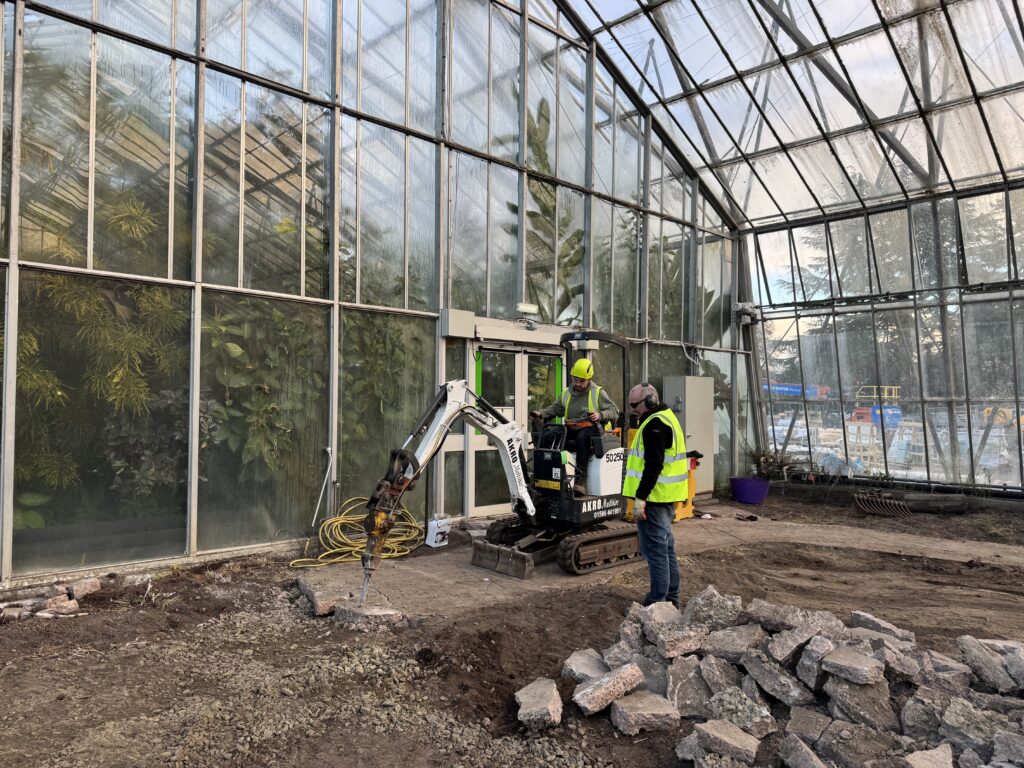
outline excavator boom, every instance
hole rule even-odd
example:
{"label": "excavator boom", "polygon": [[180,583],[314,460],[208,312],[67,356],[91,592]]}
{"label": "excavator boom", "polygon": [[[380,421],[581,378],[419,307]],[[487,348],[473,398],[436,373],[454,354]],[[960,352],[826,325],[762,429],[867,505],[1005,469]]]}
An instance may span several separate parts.
{"label": "excavator boom", "polygon": [[[403,494],[412,488],[421,473],[438,452],[446,435],[458,421],[464,420],[485,434],[500,456],[509,486],[512,511],[532,518],[536,512],[529,490],[529,479],[524,448],[524,433],[518,424],[509,420],[484,399],[470,390],[465,380],[452,380],[441,385],[433,402],[424,412],[401,447],[392,450],[386,472],[378,482],[367,504],[367,513],[362,524],[367,536],[366,547],[361,557],[364,574],[359,606],[365,605],[371,577],[381,560],[384,542],[396,520]],[[415,441],[415,451],[408,450]]]}

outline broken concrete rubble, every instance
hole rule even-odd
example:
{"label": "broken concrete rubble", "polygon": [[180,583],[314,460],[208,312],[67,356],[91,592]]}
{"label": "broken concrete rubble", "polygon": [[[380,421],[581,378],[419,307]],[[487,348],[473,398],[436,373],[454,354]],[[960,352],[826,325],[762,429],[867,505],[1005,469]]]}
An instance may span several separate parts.
{"label": "broken concrete rubble", "polygon": [[646,690],[640,690],[618,699],[611,704],[611,721],[620,732],[629,735],[634,735],[642,731],[660,731],[673,729],[679,723],[679,714],[674,705],[665,697]]}
{"label": "broken concrete rubble", "polygon": [[544,678],[540,678],[516,692],[515,699],[520,708],[517,716],[518,720],[532,730],[537,730],[554,726],[560,723],[562,712],[562,702],[554,680]]}
{"label": "broken concrete rubble", "polygon": [[[565,666],[568,678],[596,672],[607,659],[622,662],[603,674],[580,682],[573,697],[588,716],[610,705],[612,723],[620,732],[632,735],[643,730],[677,729],[683,719],[696,720],[694,733],[677,744],[677,755],[699,767],[716,768],[753,764],[805,768],[927,768],[957,765],[968,768],[1024,767],[1024,698],[1013,672],[1024,659],[1024,651],[1017,642],[960,637],[960,652],[973,665],[917,645],[913,634],[862,611],[854,612],[849,630],[829,612],[813,612],[756,599],[739,611],[733,599],[707,587],[681,613],[670,604],[631,608],[612,647],[602,656],[595,651],[578,651]],[[733,623],[721,626],[728,615]]]}
{"label": "broken concrete rubble", "polygon": [[580,682],[600,676],[611,670],[597,650],[590,648],[574,652],[565,662],[562,669],[562,676]]}

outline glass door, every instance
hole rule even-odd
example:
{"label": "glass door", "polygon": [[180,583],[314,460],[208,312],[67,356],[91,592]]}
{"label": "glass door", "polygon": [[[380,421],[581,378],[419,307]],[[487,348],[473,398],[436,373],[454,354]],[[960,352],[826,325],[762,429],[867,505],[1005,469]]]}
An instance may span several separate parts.
{"label": "glass door", "polygon": [[[475,382],[470,382],[476,392],[509,419],[517,422],[526,433],[528,426],[528,415],[531,410],[538,410],[553,402],[562,389],[562,357],[555,351],[546,352],[523,349],[495,349],[477,348],[472,351]],[[470,516],[493,516],[510,513],[508,483],[497,450],[489,443],[486,435],[475,429],[468,428],[466,472],[467,508]],[[527,459],[533,447],[527,438]]]}

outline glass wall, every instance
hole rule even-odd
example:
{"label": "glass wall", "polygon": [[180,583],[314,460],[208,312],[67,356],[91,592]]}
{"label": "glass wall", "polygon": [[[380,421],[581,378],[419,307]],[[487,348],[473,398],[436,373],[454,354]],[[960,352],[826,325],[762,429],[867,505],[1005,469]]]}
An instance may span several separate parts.
{"label": "glass wall", "polygon": [[1024,243],[1020,214],[1021,189],[979,195],[936,198],[894,210],[757,235],[757,256],[768,285],[760,300],[765,321],[759,328],[768,361],[764,391],[770,402],[769,437],[775,449],[823,471],[925,482],[1021,487],[1020,330],[1017,279]]}
{"label": "glass wall", "polygon": [[[323,488],[336,477],[340,500],[365,495],[437,387],[438,313],[449,306],[491,318],[518,319],[522,301],[538,305],[531,322],[609,330],[629,338],[633,377],[697,373],[677,344],[714,350],[713,364],[729,379],[737,353],[730,308],[735,284],[731,226],[706,198],[704,186],[629,84],[612,77],[605,57],[552,4],[422,0],[274,3],[257,0],[207,0],[203,16],[191,0],[69,2],[46,0],[27,7],[19,30],[15,2],[4,6],[0,203],[4,318],[18,342],[17,370],[6,372],[14,454],[2,457],[15,480],[0,518],[0,578],[275,543],[306,536]],[[451,451],[442,470],[445,506],[462,497],[466,461]],[[433,506],[426,480],[405,500],[421,520]],[[11,93],[15,64],[22,66],[21,93]],[[664,360],[650,342],[676,343]],[[10,165],[15,141],[21,161]]]}

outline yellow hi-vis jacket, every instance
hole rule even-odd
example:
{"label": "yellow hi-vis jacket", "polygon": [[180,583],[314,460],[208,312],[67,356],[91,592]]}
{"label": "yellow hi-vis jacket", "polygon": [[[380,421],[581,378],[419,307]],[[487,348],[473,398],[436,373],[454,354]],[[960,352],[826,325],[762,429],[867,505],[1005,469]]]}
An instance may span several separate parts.
{"label": "yellow hi-vis jacket", "polygon": [[635,435],[626,463],[626,476],[624,481],[622,495],[628,498],[635,498],[645,466],[645,456],[643,440],[644,428],[654,419],[659,419],[671,428],[673,436],[672,444],[665,451],[663,467],[654,487],[646,499],[650,503],[670,503],[687,500],[688,496],[688,477],[689,461],[686,456],[685,438],[677,417],[670,409],[663,409],[650,414],[640,425]]}
{"label": "yellow hi-vis jacket", "polygon": [[591,383],[586,392],[578,394],[573,390],[571,386],[564,389],[553,403],[541,411],[545,417],[555,417],[555,423],[563,423],[563,420],[572,421],[585,421],[589,419],[589,414],[597,411],[606,422],[605,429],[611,429],[611,423],[618,415],[618,410],[611,398],[603,388],[596,384]]}

